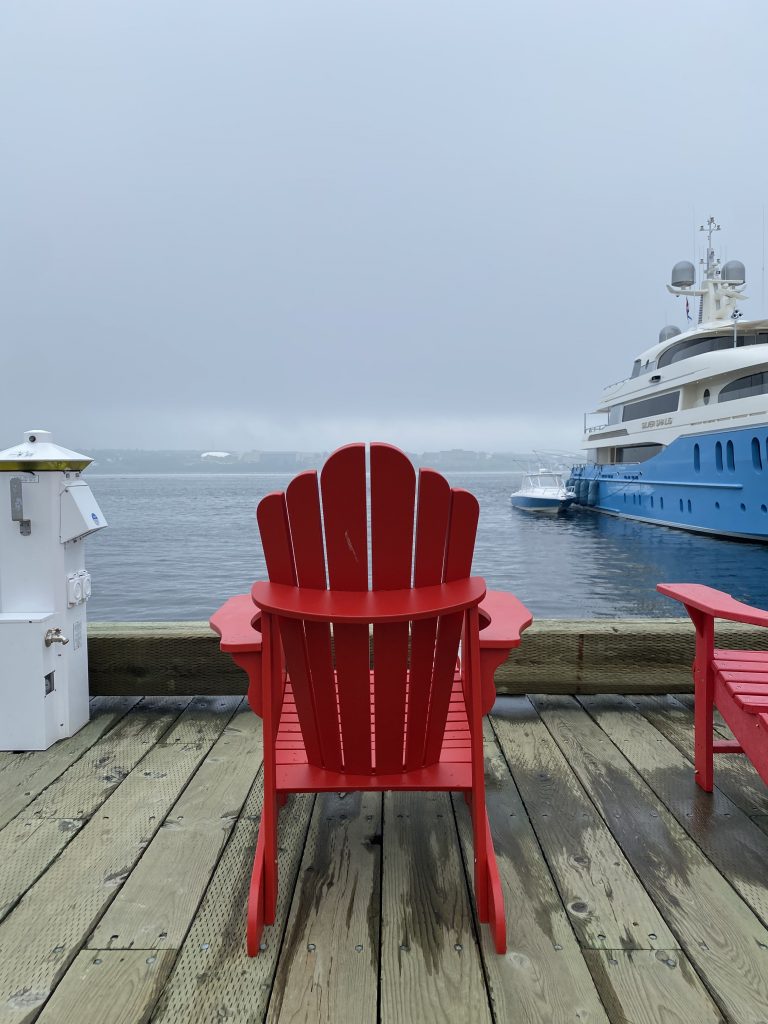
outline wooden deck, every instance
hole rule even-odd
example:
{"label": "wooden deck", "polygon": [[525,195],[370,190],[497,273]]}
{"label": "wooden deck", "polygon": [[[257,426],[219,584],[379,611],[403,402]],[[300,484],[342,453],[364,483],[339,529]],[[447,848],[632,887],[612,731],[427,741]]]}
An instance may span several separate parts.
{"label": "wooden deck", "polygon": [[685,697],[503,697],[485,732],[489,811],[506,898],[509,952],[497,957],[485,926],[478,932],[467,882],[471,860],[469,817],[462,799],[443,794],[340,794],[293,797],[281,813],[278,923],[266,931],[266,950],[253,961],[244,956],[244,909],[261,804],[259,722],[238,698],[94,698],[90,725],[45,753],[0,754],[0,1023],[103,1024],[254,1022],[505,1022],[651,1024],[766,1024],[768,1009],[768,792],[742,756],[715,759],[718,790],[709,797],[693,784],[691,701]]}

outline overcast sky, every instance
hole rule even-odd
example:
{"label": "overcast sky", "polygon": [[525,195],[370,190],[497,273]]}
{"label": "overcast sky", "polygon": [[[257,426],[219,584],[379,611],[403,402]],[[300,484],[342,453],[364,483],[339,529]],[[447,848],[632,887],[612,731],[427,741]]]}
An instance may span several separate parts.
{"label": "overcast sky", "polygon": [[673,262],[703,254],[695,229],[711,212],[720,220],[725,254],[746,262],[749,288],[745,316],[767,315],[763,250],[768,171],[766,39],[768,4],[663,0],[554,2],[415,0],[91,0],[5,0],[0,6],[0,449],[31,427],[52,429],[61,443],[76,448],[326,449],[352,440],[389,439],[411,450],[458,447],[503,451],[579,447],[583,412],[594,407],[602,386],[628,374],[633,359],[669,321],[683,327],[686,314],[664,288]]}

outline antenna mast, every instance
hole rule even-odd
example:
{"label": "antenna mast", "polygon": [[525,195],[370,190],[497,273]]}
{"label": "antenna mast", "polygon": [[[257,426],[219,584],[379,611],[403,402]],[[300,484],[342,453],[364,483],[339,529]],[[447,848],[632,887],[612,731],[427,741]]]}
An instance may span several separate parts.
{"label": "antenna mast", "polygon": [[701,224],[699,231],[707,233],[707,248],[706,265],[703,259],[699,263],[705,266],[705,279],[710,280],[714,280],[718,272],[719,264],[719,260],[716,260],[714,250],[712,246],[712,236],[714,232],[721,230],[721,226],[717,224],[714,217],[710,216],[707,221],[706,227]]}

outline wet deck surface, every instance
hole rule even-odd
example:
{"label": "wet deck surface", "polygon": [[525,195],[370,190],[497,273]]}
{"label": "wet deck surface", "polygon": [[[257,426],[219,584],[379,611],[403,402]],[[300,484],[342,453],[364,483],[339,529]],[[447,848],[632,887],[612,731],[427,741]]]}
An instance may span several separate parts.
{"label": "wet deck surface", "polygon": [[768,791],[741,755],[717,758],[715,794],[705,795],[693,784],[691,701],[686,697],[503,697],[485,731],[489,813],[506,899],[509,945],[507,956],[496,956],[486,927],[477,928],[467,879],[471,874],[470,827],[464,801],[446,794],[337,794],[293,797],[281,813],[278,922],[266,931],[264,953],[250,961],[244,950],[245,902],[261,807],[261,724],[238,698],[95,698],[88,727],[45,753],[0,754],[0,1023],[40,1020],[43,1024],[118,1024],[204,1022],[500,1022],[765,1023],[768,1017]]}

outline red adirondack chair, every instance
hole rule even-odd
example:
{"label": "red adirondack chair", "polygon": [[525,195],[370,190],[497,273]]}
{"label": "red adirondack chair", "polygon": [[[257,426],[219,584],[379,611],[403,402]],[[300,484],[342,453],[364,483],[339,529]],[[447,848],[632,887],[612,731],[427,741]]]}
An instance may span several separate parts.
{"label": "red adirondack chair", "polygon": [[[729,595],[706,586],[695,584],[658,584],[657,590],[682,603],[693,622],[696,632],[696,650],[693,668],[695,696],[695,780],[707,793],[713,790],[713,753],[745,753],[764,781],[768,784],[768,652],[719,649],[715,647],[713,620],[717,618],[768,627],[768,612],[738,602]],[[713,739],[713,711],[716,706],[736,738],[735,740]]]}
{"label": "red adirondack chair", "polygon": [[491,924],[497,951],[506,951],[503,899],[485,806],[482,718],[495,700],[493,674],[533,618],[512,594],[486,595],[484,580],[470,576],[479,505],[469,492],[452,488],[438,472],[422,468],[417,482],[413,466],[401,451],[384,443],[370,446],[370,583],[365,445],[355,444],[336,450],[320,472],[302,472],[283,493],[269,494],[256,510],[270,581],[254,583],[251,594],[232,597],[210,620],[222,646],[249,675],[249,703],[264,722],[264,801],[248,904],[247,945],[249,956],[258,954],[263,925],[274,922],[277,888],[277,815],[289,793],[370,790],[462,790],[473,812],[474,881],[478,918]]}

